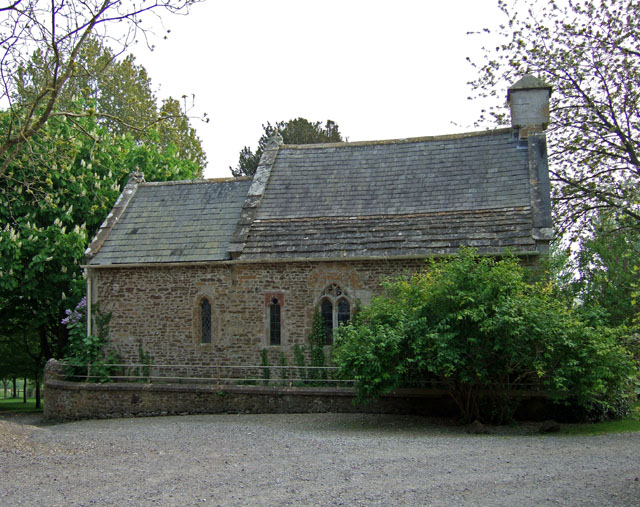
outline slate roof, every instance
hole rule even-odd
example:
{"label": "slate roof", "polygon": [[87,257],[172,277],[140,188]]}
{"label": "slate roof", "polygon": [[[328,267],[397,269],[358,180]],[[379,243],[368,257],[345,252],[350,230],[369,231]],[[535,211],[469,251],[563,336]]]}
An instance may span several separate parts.
{"label": "slate roof", "polygon": [[551,238],[548,178],[544,138],[531,137],[524,148],[511,128],[449,136],[383,141],[310,145],[282,145],[275,141],[266,148],[254,178],[163,183],[142,183],[132,178],[86,253],[89,266],[170,262],[249,261],[362,258],[383,258],[448,254],[456,252],[462,245],[475,247],[480,253],[500,253],[508,249],[515,253],[536,254]]}
{"label": "slate roof", "polygon": [[247,178],[237,180],[152,183],[142,183],[138,185],[126,207],[111,229],[95,255],[89,259],[88,265],[103,265],[141,263],[212,261],[229,259],[228,246],[236,226],[251,180]]}
{"label": "slate roof", "polygon": [[455,252],[460,245],[475,246],[480,252],[499,252],[509,247],[513,252],[535,252],[536,243],[532,236],[531,190],[527,149],[518,149],[512,128],[450,136],[374,142],[295,146],[281,145],[270,170],[269,178],[238,257],[245,260],[260,259],[370,257],[441,254]]}

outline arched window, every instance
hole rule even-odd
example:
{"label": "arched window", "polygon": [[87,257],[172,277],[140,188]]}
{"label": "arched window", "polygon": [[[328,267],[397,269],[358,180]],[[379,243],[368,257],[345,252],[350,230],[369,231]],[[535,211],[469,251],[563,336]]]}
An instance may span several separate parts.
{"label": "arched window", "polygon": [[201,343],[211,343],[212,328],[211,323],[211,306],[207,298],[202,299],[200,304],[201,324]]}
{"label": "arched window", "polygon": [[347,296],[341,288],[334,283],[323,291],[322,298],[320,304],[320,309],[324,324],[326,333],[326,339],[325,344],[330,346],[333,342],[333,332],[339,325],[347,322],[350,318],[350,303]]}
{"label": "arched window", "polygon": [[333,325],[333,306],[332,302],[328,299],[323,299],[321,305],[321,312],[325,328],[325,345],[332,345]]}
{"label": "arched window", "polygon": [[277,298],[272,298],[269,307],[269,345],[281,345],[281,309],[280,304]]}

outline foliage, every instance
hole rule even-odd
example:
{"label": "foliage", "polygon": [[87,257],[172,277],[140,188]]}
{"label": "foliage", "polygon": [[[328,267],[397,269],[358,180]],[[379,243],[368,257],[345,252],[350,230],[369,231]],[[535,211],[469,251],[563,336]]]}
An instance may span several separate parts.
{"label": "foliage", "polygon": [[431,263],[428,270],[385,285],[383,295],[376,298],[347,325],[340,327],[333,351],[335,361],[345,376],[356,379],[360,400],[371,399],[401,386],[436,380],[444,385],[465,419],[502,423],[510,420],[518,399],[512,391],[525,388],[544,388],[556,399],[574,403],[587,408],[597,405],[612,410],[620,399],[626,400],[633,387],[635,365],[628,351],[620,344],[618,332],[589,321],[568,306],[565,300],[557,297],[551,282],[528,283],[526,272],[515,257],[496,259],[477,256],[472,250],[463,250],[458,257]]}
{"label": "foliage", "polygon": [[137,379],[136,381],[141,382],[151,382],[151,366],[153,363],[153,359],[149,352],[145,351],[141,340],[138,344],[138,364],[143,366],[136,366],[133,370],[133,377]]}
{"label": "foliage", "polygon": [[293,349],[293,355],[294,363],[298,368],[298,379],[303,383],[305,383],[307,379],[306,361],[304,353],[304,347],[300,347],[298,344],[294,344]]}
{"label": "foliage", "polygon": [[638,282],[640,273],[640,229],[635,229],[628,216],[617,216],[607,213],[600,213],[593,219],[590,236],[580,238],[579,249],[574,256],[571,265],[575,278],[571,286],[574,295],[586,306],[594,309],[601,308],[607,325],[614,326],[622,324],[631,325],[640,317],[639,301],[633,296],[640,286]]}
{"label": "foliage", "polygon": [[[67,332],[61,321],[65,307],[78,301],[84,289],[81,265],[84,260],[84,250],[113,205],[132,170],[137,169],[145,172],[147,180],[190,179],[199,171],[194,162],[177,159],[171,151],[162,152],[149,145],[138,144],[130,135],[112,136],[96,118],[77,118],[72,122],[62,117],[55,117],[30,139],[28,154],[22,153],[14,158],[0,182],[0,336],[18,338],[25,335],[34,342],[44,361],[52,357],[61,357],[65,349]],[[0,113],[0,127],[9,127],[10,115]],[[86,133],[78,135],[78,127]]]}
{"label": "foliage", "polygon": [[[152,88],[151,80],[144,67],[135,63],[135,59],[131,54],[120,61],[110,48],[101,45],[99,41],[92,38],[83,47],[76,62],[77,67],[83,69],[70,78],[57,100],[58,107],[68,111],[87,110],[113,137],[128,134],[139,144],[151,144],[160,151],[173,150],[176,157],[195,162],[201,170],[206,166],[206,158],[199,140],[186,114],[187,106],[185,97],[184,109],[179,102],[171,97],[163,101],[162,105],[158,110],[157,99]],[[36,93],[45,79],[42,59],[36,53],[15,79],[18,84],[17,92],[22,101]],[[75,124],[79,131],[87,135],[80,124]]]}
{"label": "foliage", "polygon": [[[588,220],[595,210],[611,210],[628,217],[636,230],[640,229],[640,116],[638,96],[640,92],[640,3],[636,0],[581,0],[562,2],[555,0],[516,2],[499,0],[498,4],[507,19],[496,31],[501,43],[487,50],[483,62],[474,64],[480,74],[471,84],[476,96],[484,99],[501,97],[506,86],[514,83],[526,73],[533,73],[553,87],[550,106],[549,155],[557,220],[562,229],[580,232],[578,225]],[[491,117],[508,124],[503,104],[491,107],[481,118],[481,122]]]}
{"label": "foliage", "polygon": [[40,371],[44,366],[44,360],[36,354],[38,346],[37,340],[30,335],[16,332],[10,336],[0,336],[0,379],[29,378],[36,378],[35,371]]}
{"label": "foliage", "polygon": [[[84,107],[69,109],[59,101],[69,83],[88,75],[80,57],[92,40],[115,45],[115,54],[121,54],[141,36],[146,40],[151,33],[147,24],[150,18],[158,17],[160,12],[186,12],[196,0],[159,0],[149,3],[91,0],[81,2],[33,0],[23,0],[9,3],[1,9],[0,38],[3,42],[0,57],[0,72],[3,78],[0,90],[0,100],[8,104],[8,125],[0,131],[0,177],[4,174],[13,160],[27,150],[21,149],[53,119],[63,117],[70,119],[95,115],[95,110],[90,103],[74,103]],[[25,82],[26,72],[35,60],[38,64],[37,79]],[[23,93],[27,87],[30,93]]]}
{"label": "foliage", "polygon": [[269,122],[262,126],[264,131],[258,142],[258,147],[255,153],[246,145],[241,151],[238,165],[235,169],[230,167],[230,170],[234,177],[245,176],[252,176],[256,171],[262,154],[269,139],[277,132],[282,136],[284,144],[310,144],[339,142],[343,141],[338,125],[332,121],[328,119],[323,128],[321,122],[310,122],[302,117],[285,122],[281,121],[272,126]]}
{"label": "foliage", "polygon": [[314,369],[317,368],[323,368],[326,364],[326,360],[324,352],[324,347],[326,340],[326,331],[319,306],[314,311],[312,322],[312,329],[308,338],[310,345],[310,366],[314,368],[309,370],[309,378],[313,380],[319,379],[326,380],[327,376],[326,370]]}
{"label": "foliage", "polygon": [[0,304],[0,378],[14,378],[18,377],[32,379],[36,386],[36,407],[41,408],[41,393],[40,388],[44,366],[46,361],[42,345],[46,338],[42,333],[31,327],[24,326],[21,320],[25,306],[24,301],[19,301],[15,309],[5,309]]}
{"label": "foliage", "polygon": [[[39,126],[10,150],[0,175],[0,335],[12,348],[9,362],[22,364],[21,356],[28,356],[32,363],[30,377],[40,373],[47,358],[62,356],[67,342],[67,330],[60,324],[64,306],[78,301],[84,285],[80,266],[84,260],[84,250],[113,205],[132,170],[144,171],[147,180],[189,179],[201,174],[199,163],[205,163],[199,142],[178,102],[169,98],[157,112],[156,100],[144,68],[136,65],[132,56],[118,62],[112,51],[101,43],[104,39],[91,36],[79,46],[72,72],[55,97],[55,109],[64,113],[53,113]],[[29,58],[25,57],[5,90],[11,89],[12,106],[6,111],[0,111],[0,132],[12,132],[16,127],[17,106],[40,101],[39,94],[51,77],[46,51],[41,48]],[[157,125],[154,129],[140,130],[132,123],[136,119]],[[37,2],[23,2],[24,9],[37,8]]]}
{"label": "foliage", "polygon": [[282,351],[281,351],[279,355],[279,376],[282,382],[282,385],[286,385],[286,381],[289,377],[288,370],[287,371],[288,362],[286,357]]}
{"label": "foliage", "polygon": [[271,375],[269,365],[268,352],[266,348],[263,348],[261,354],[262,376],[263,381],[264,385],[269,385],[269,380]]}
{"label": "foliage", "polygon": [[67,316],[60,322],[68,328],[69,339],[64,360],[67,366],[67,374],[74,379],[81,375],[85,375],[86,381],[93,381],[104,382],[108,381],[111,371],[111,367],[105,365],[116,363],[117,359],[111,354],[105,353],[105,347],[108,341],[110,314],[101,312],[97,305],[93,306],[92,313],[96,323],[96,335],[87,335],[86,331],[87,325],[87,300],[83,297],[73,310],[65,310]]}
{"label": "foliage", "polygon": [[[191,161],[195,163],[200,170],[197,175],[202,176],[202,170],[207,166],[207,158],[195,129],[191,126],[189,118],[186,113],[187,109],[186,100],[184,96],[185,104],[181,105],[179,101],[171,97],[164,100],[158,113],[156,130],[158,134],[159,145],[168,149],[172,148],[174,156],[179,159]],[[206,117],[204,121],[209,121]]]}

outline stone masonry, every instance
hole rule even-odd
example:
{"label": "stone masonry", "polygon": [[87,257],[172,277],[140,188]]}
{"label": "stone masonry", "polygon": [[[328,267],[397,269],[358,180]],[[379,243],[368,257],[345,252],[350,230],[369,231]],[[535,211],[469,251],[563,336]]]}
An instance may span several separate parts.
{"label": "stone masonry", "polygon": [[[276,365],[281,351],[291,365],[293,345],[307,346],[314,311],[324,289],[333,284],[340,286],[354,306],[357,301],[368,305],[373,295],[380,293],[382,281],[427,267],[422,258],[401,261],[250,263],[213,263],[206,265],[178,266],[158,266],[93,270],[95,299],[104,311],[111,312],[110,346],[119,353],[123,362],[134,363],[138,361],[139,346],[152,357],[155,364],[169,364],[214,366],[218,364],[259,365],[263,348],[268,348],[271,364]],[[282,294],[282,345],[269,347],[267,339],[267,309],[264,294]],[[212,312],[212,342],[204,345],[200,339],[200,300],[205,297],[210,300]]]}

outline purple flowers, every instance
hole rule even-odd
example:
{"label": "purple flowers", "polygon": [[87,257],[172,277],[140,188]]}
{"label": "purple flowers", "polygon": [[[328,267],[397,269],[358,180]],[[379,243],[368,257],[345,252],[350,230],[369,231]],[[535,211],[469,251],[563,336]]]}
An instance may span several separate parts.
{"label": "purple flowers", "polygon": [[79,302],[73,310],[69,309],[65,310],[66,317],[61,320],[61,323],[67,326],[80,322],[85,320],[86,312],[87,300],[85,295]]}

